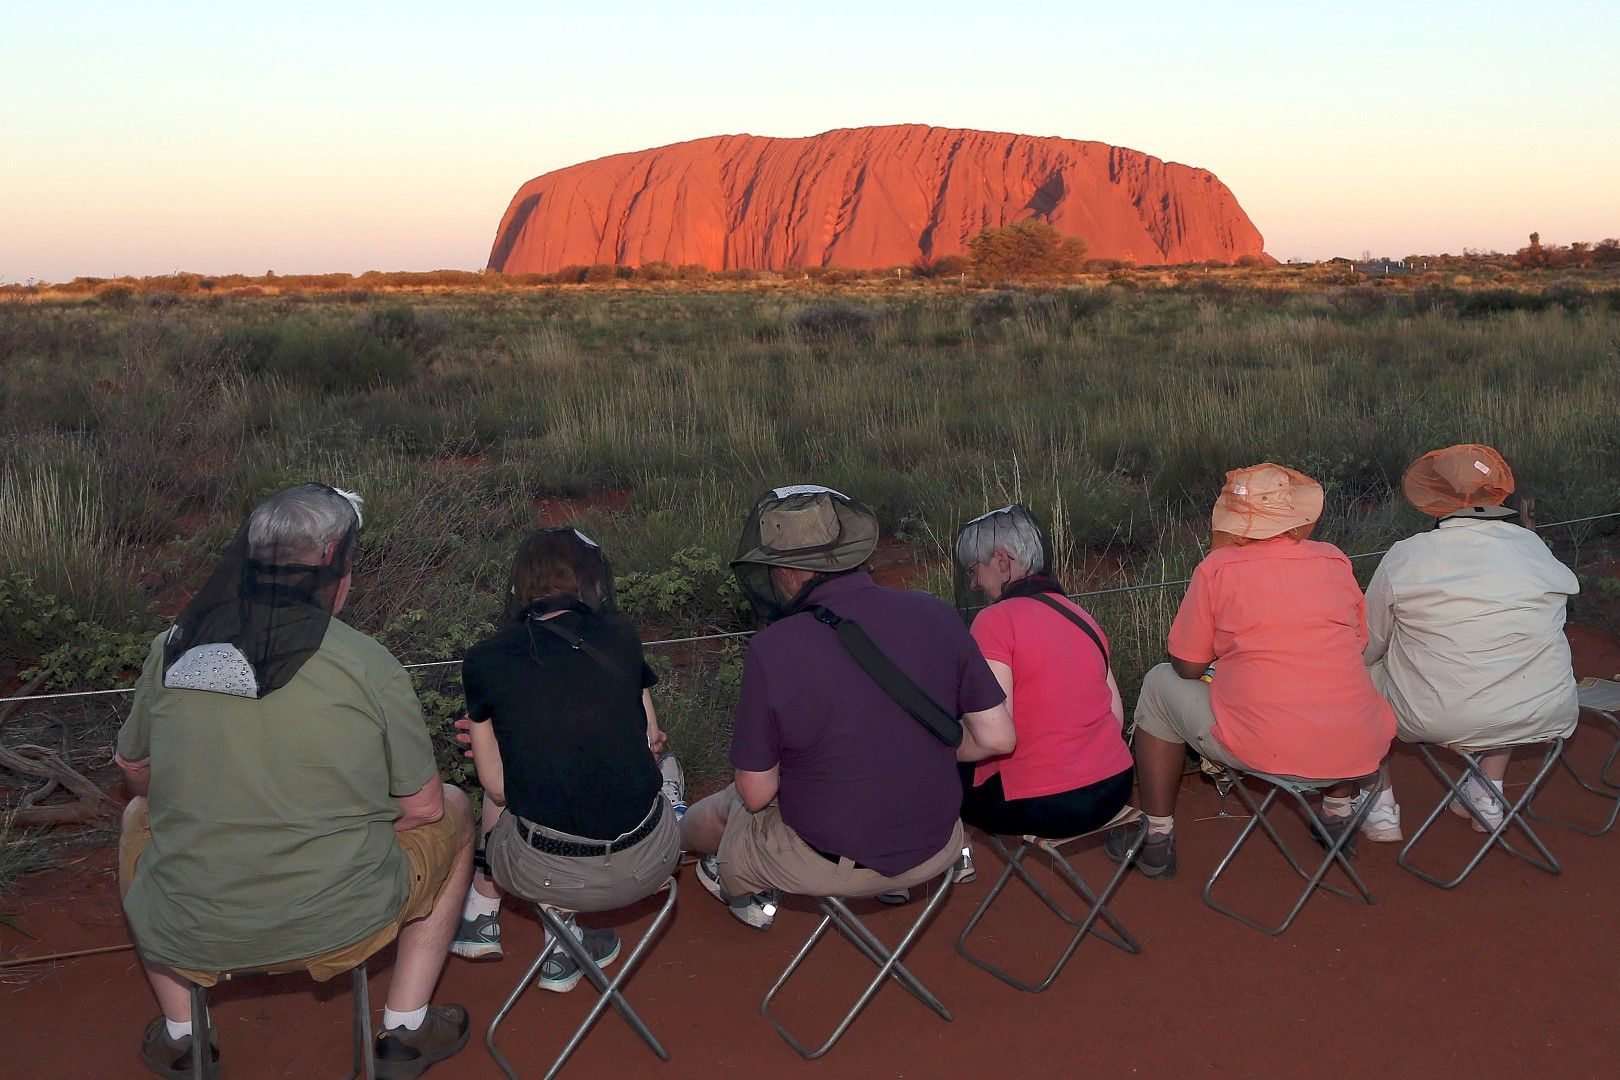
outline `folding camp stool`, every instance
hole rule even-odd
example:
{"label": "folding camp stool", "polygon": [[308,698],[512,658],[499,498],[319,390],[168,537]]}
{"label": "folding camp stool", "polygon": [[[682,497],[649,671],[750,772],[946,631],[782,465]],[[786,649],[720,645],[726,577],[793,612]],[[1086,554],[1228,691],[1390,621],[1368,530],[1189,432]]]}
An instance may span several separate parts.
{"label": "folding camp stool", "polygon": [[[1525,814],[1534,820],[1559,825],[1581,834],[1596,837],[1608,833],[1620,818],[1620,789],[1620,781],[1610,779],[1608,773],[1620,755],[1620,737],[1617,737],[1599,774],[1599,786],[1582,777],[1566,755],[1561,756],[1560,763],[1578,787],[1611,803],[1608,816],[1603,825],[1594,827],[1542,814],[1532,806],[1526,809]],[[1588,679],[1578,687],[1580,708],[1597,713],[1616,734],[1620,736],[1620,720],[1616,719],[1615,710],[1620,707],[1620,683]]]}
{"label": "folding camp stool", "polygon": [[[938,889],[899,942],[891,951],[862,923],[840,897],[813,897],[824,917],[762,1000],[760,1011],[790,1046],[805,1059],[816,1059],[826,1054],[864,1009],[888,979],[893,978],[945,1021],[953,1021],[952,1013],[902,964],[902,958],[947,898],[956,875],[954,862],[942,875]],[[837,928],[858,950],[880,969],[820,1047],[812,1050],[799,1041],[770,1010],[772,1002],[829,929]]]}
{"label": "folding camp stool", "polygon": [[[353,1069],[343,1080],[377,1080],[366,963],[362,961],[350,971],[353,993]],[[190,991],[193,1028],[193,1064],[190,1073],[191,1080],[219,1080],[220,1072],[210,1049],[214,1033],[208,1006],[208,988],[192,983]],[[273,966],[267,968],[220,973],[221,981],[248,976],[286,974],[306,971],[302,966],[280,968]]]}
{"label": "folding camp stool", "polygon": [[[1375,802],[1372,798],[1364,799],[1336,839],[1327,829],[1304,795],[1345,783],[1363,783],[1371,778],[1309,779],[1282,776],[1229,766],[1223,766],[1234,781],[1232,786],[1251,815],[1230,849],[1217,866],[1202,892],[1206,905],[1264,934],[1276,937],[1288,929],[1317,889],[1370,905],[1374,898],[1344,854]],[[1216,885],[1257,828],[1263,830],[1299,877],[1307,883],[1282,923],[1268,927],[1214,899],[1213,893]],[[1314,871],[1308,872],[1277,831],[1266,814],[1280,793],[1287,793],[1301,811],[1313,835],[1321,841],[1326,852]],[[1325,876],[1336,863],[1354,889],[1354,893],[1325,881]],[[1242,780],[1249,777],[1270,786],[1266,795],[1258,804]]]}
{"label": "folding camp stool", "polygon": [[[1469,876],[1492,847],[1496,846],[1536,868],[1558,876],[1561,866],[1530,826],[1525,811],[1561,756],[1564,740],[1556,737],[1546,741],[1547,749],[1535,776],[1517,800],[1509,803],[1504,791],[1502,801],[1506,806],[1501,823],[1492,828],[1461,793],[1461,780],[1453,780],[1437,759],[1429,744],[1417,743],[1416,747],[1431,769],[1446,786],[1446,794],[1399,852],[1396,862],[1421,879],[1441,888],[1454,888]],[[1411,864],[1410,856],[1413,849],[1454,800],[1466,811],[1466,815],[1488,832],[1488,837],[1456,876],[1447,882]],[[1471,776],[1489,791],[1496,787],[1480,769],[1476,752],[1450,743],[1443,748],[1459,756],[1465,765],[1464,777]],[[1514,826],[1518,827],[1540,858],[1519,850],[1507,841],[1507,831]]]}
{"label": "folding camp stool", "polygon": [[496,1032],[521,995],[531,986],[545,961],[554,949],[561,948],[571,957],[601,996],[545,1074],[546,1080],[555,1077],[610,1003],[662,1061],[669,1061],[669,1053],[624,998],[621,987],[634,970],[673,912],[677,891],[675,879],[673,875],[654,891],[667,891],[667,896],[650,925],[620,966],[611,982],[561,917],[550,907],[536,904],[536,909],[550,938],[501,1007],[487,1029],[485,1043],[491,1056],[509,1080],[519,1080],[517,1072],[496,1048]]}
{"label": "folding camp stool", "polygon": [[[998,835],[986,834],[990,847],[1005,861],[1004,869],[962,930],[957,941],[957,952],[966,960],[1016,989],[1031,993],[1044,992],[1055,981],[1087,934],[1094,933],[1102,940],[1133,955],[1141,953],[1141,946],[1106,907],[1146,841],[1146,827],[1141,828],[1102,893],[1094,894],[1059,849],[1111,829],[1141,820],[1140,810],[1127,806],[1105,825],[1093,830],[1058,840],[1026,834],[1017,849],[1010,854]],[[969,951],[966,942],[1008,883],[1016,876],[1062,921],[1075,929],[1067,945],[1044,978],[1038,983],[1028,983]],[[1074,918],[1033,879],[1023,861],[1037,851],[1049,856],[1055,872],[1090,906],[1083,918]],[[1099,917],[1113,929],[1112,934],[1095,927]]]}
{"label": "folding camp stool", "polygon": [[1610,773],[1620,759],[1620,721],[1615,714],[1620,713],[1620,679],[1612,680],[1587,679],[1578,684],[1578,696],[1580,707],[1596,713],[1606,721],[1616,738],[1599,776],[1600,782],[1608,787],[1620,788],[1620,776],[1611,777]]}

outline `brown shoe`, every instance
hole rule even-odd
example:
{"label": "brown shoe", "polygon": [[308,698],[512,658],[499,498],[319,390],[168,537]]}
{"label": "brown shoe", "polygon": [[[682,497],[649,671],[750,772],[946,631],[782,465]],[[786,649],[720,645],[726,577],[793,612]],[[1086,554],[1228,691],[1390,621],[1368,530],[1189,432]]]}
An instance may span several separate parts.
{"label": "brown shoe", "polygon": [[[151,1071],[161,1076],[172,1077],[185,1077],[191,1074],[193,1067],[193,1039],[190,1035],[178,1040],[170,1040],[164,1019],[161,1015],[149,1023],[143,1035],[141,1057],[143,1064]],[[219,1056],[217,1045],[211,1048],[212,1060],[217,1063]]]}
{"label": "brown shoe", "polygon": [[422,1026],[414,1031],[401,1028],[385,1029],[377,1036],[375,1050],[378,1080],[408,1080],[419,1076],[435,1063],[457,1054],[467,1042],[469,1031],[469,1018],[466,1010],[459,1004],[431,1005]]}

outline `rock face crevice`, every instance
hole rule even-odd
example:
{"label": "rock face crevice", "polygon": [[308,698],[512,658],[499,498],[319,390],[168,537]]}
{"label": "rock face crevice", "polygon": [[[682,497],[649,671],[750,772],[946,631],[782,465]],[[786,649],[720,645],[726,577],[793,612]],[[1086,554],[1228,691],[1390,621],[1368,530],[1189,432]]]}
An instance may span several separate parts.
{"label": "rock face crevice", "polygon": [[586,162],[537,177],[522,186],[501,220],[488,264],[493,271],[546,274],[570,265],[700,264],[711,269],[884,268],[960,254],[981,230],[1034,216],[1086,241],[1090,257],[1157,264],[1264,257],[1263,239],[1230,190],[1210,172],[1102,143],[913,125],[836,130],[808,138],[720,136]]}

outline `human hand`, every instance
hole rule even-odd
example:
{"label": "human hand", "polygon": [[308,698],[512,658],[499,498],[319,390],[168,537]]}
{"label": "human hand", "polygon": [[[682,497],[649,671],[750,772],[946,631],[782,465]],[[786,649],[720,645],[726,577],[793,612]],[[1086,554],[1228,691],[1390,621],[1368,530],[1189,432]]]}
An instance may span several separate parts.
{"label": "human hand", "polygon": [[471,738],[470,731],[472,722],[468,716],[464,716],[455,721],[453,726],[456,730],[455,740],[460,746],[464,747],[463,756],[468,759],[474,759],[474,753],[471,747]]}
{"label": "human hand", "polygon": [[660,727],[654,727],[651,732],[649,738],[649,748],[654,757],[661,756],[667,744],[668,734]]}

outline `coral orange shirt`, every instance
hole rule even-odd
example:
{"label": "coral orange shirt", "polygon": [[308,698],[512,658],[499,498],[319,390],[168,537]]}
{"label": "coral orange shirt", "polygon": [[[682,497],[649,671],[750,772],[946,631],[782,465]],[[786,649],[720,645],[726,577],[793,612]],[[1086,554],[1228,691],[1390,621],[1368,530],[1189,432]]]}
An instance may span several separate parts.
{"label": "coral orange shirt", "polygon": [[1330,544],[1279,538],[1214,551],[1198,565],[1168,637],[1170,655],[1191,662],[1217,661],[1210,696],[1216,722],[1211,733],[1240,762],[1269,773],[1320,779],[1361,777],[1376,771],[1395,732],[1394,712],[1373,686],[1360,658],[1368,639],[1365,603],[1345,554]]}

